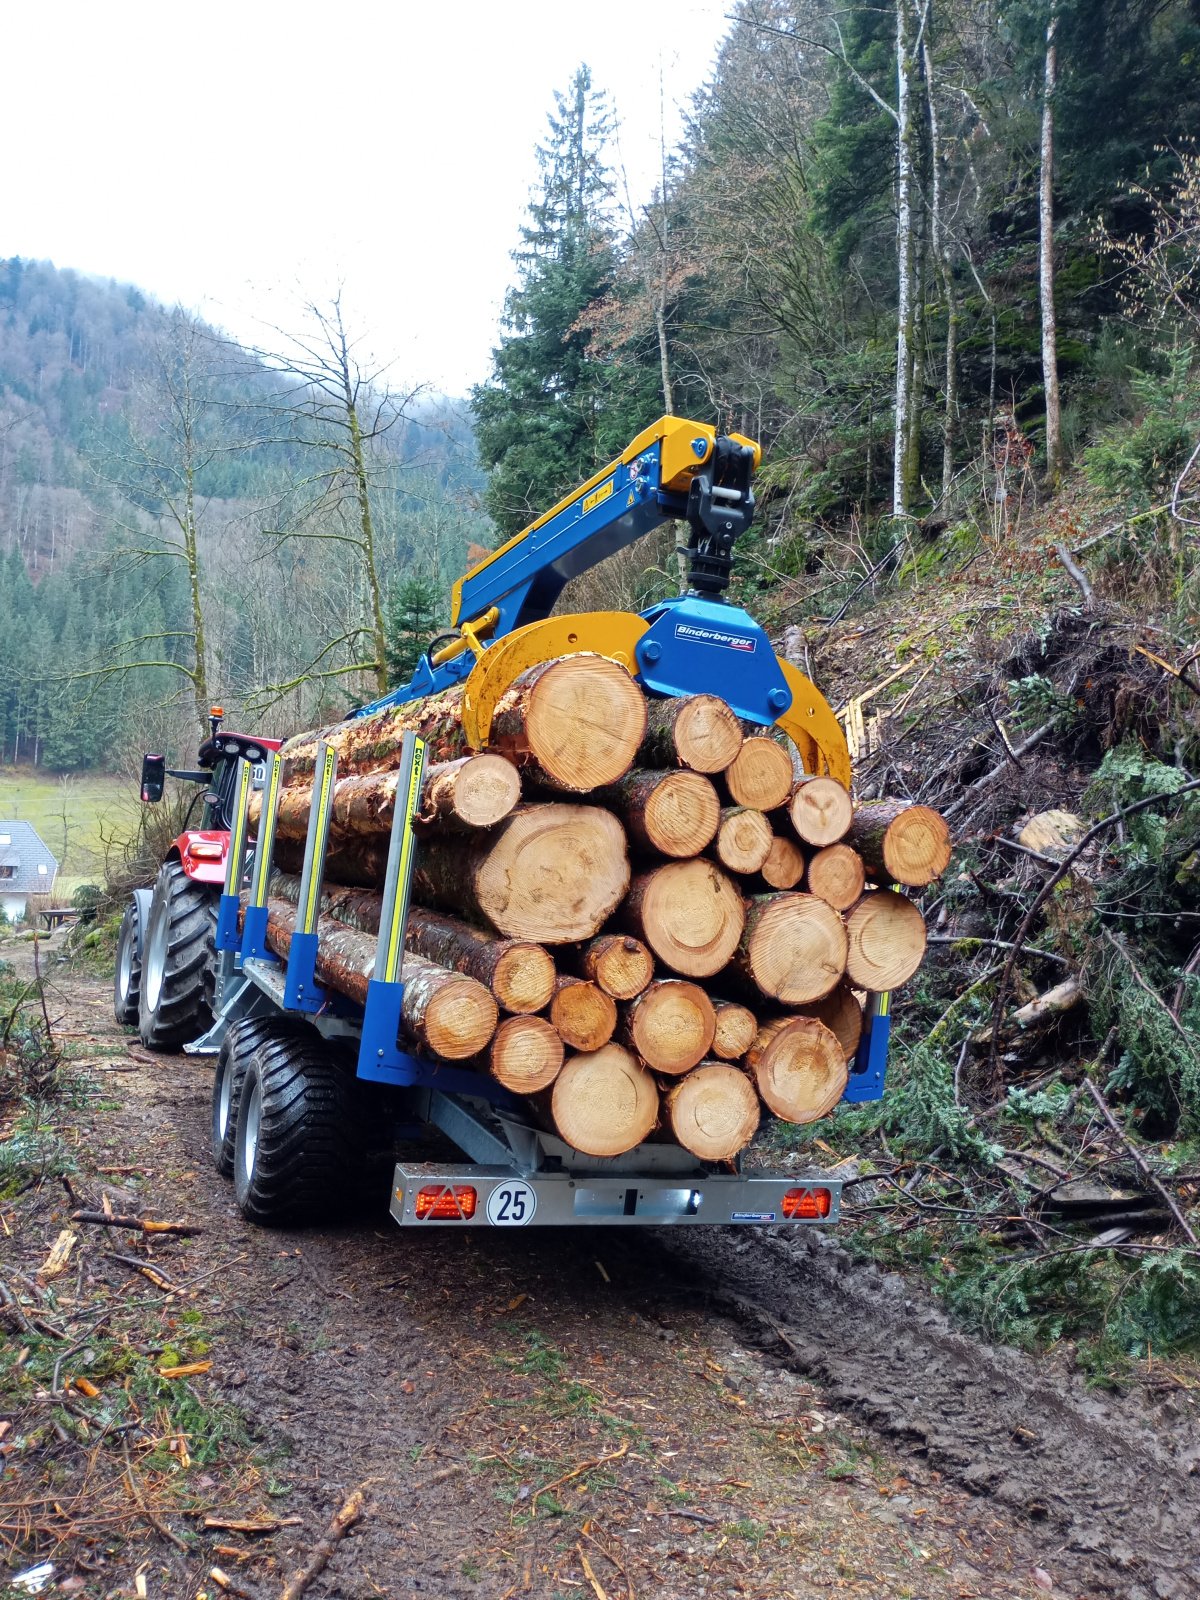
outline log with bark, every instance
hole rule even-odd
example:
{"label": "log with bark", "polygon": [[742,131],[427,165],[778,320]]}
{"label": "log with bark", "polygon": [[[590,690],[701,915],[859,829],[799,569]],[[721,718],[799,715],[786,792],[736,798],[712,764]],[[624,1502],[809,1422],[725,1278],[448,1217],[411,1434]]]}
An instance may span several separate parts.
{"label": "log with bark", "polygon": [[416,854],[414,889],[416,899],[483,918],[504,936],[550,944],[574,942],[593,938],[616,909],[630,881],[625,835],[615,816],[600,807],[559,803],[521,805],[500,827],[481,839],[423,840]]}
{"label": "log with bark", "polygon": [[653,1130],[659,1117],[659,1094],[653,1077],[631,1052],[614,1042],[595,1052],[573,1056],[567,1061],[543,1103],[551,1127],[568,1146],[589,1156],[606,1157],[621,1155],[644,1141]]}
{"label": "log with bark", "polygon": [[630,1000],[642,991],[652,979],[654,971],[653,956],[644,943],[628,934],[605,934],[597,937],[586,946],[579,957],[580,974],[596,983],[616,1000]]}
{"label": "log with bark", "polygon": [[879,889],[865,894],[847,917],[846,928],[849,944],[846,965],[847,977],[854,987],[875,992],[887,992],[907,982],[920,966],[926,947],[926,929],[922,912],[913,902],[897,892]]}
{"label": "log with bark", "polygon": [[[446,968],[466,974],[488,987],[503,1010],[520,1014],[542,1011],[552,999],[556,974],[553,958],[542,946],[531,941],[506,939],[450,916],[411,905],[405,935],[405,949]],[[382,892],[328,884],[322,892],[321,909],[338,921],[370,934],[379,934]],[[300,878],[275,871],[270,879],[270,894],[297,904]]]}
{"label": "log with bark", "polygon": [[924,887],[942,874],[949,863],[952,848],[949,829],[943,818],[931,808],[896,799],[862,802],[855,811],[848,839],[859,852],[870,875],[878,881],[893,881],[909,887]]}
{"label": "log with bark", "polygon": [[634,845],[673,858],[686,858],[700,854],[716,834],[721,815],[719,797],[710,779],[698,773],[684,769],[670,770],[634,769],[617,783],[601,791],[596,798],[620,816]]}
{"label": "log with bark", "polygon": [[741,937],[745,914],[741,895],[731,879],[710,861],[695,859],[670,863],[635,877],[619,916],[665,965],[685,977],[713,976],[727,964]]}
{"label": "log with bark", "polygon": [[638,759],[645,766],[671,767],[680,766],[705,775],[723,772],[739,753],[743,740],[741,722],[725,701],[714,695],[703,694],[683,698],[649,699],[647,728]]}
{"label": "log with bark", "polygon": [[764,867],[774,841],[774,835],[770,823],[762,811],[739,805],[724,807],[720,813],[720,823],[712,844],[712,854],[727,871],[740,874],[754,874]]}
{"label": "log with bark", "polygon": [[862,859],[856,850],[844,843],[836,843],[817,850],[808,862],[806,889],[839,911],[850,910],[864,893],[865,873]]}
{"label": "log with bark", "polygon": [[782,744],[765,735],[756,735],[744,740],[741,748],[724,773],[724,780],[733,803],[764,811],[770,811],[782,806],[788,801],[794,782],[791,756]]}
{"label": "log with bark", "polygon": [[281,746],[285,789],[312,778],[320,743],[331,743],[338,754],[338,769],[341,776],[392,771],[398,766],[404,732],[413,732],[427,740],[426,760],[431,764],[452,760],[470,752],[462,722],[462,689],[457,687],[441,693],[296,735]]}
{"label": "log with bark", "polygon": [[502,1086],[517,1094],[532,1094],[546,1089],[556,1080],[564,1061],[563,1039],[545,1018],[533,1016],[511,1016],[501,1021],[491,1042],[488,1054],[488,1071]]}
{"label": "log with bark", "polygon": [[797,836],[804,842],[818,849],[837,843],[845,837],[852,825],[853,807],[850,795],[841,783],[831,777],[802,776],[795,784],[788,801],[788,814]]}
{"label": "log with bark", "polygon": [[841,917],[823,900],[796,891],[756,897],[750,904],[732,966],[763,995],[789,1006],[803,1005],[823,998],[835,987],[847,969],[847,933]]}
{"label": "log with bark", "polygon": [[678,1076],[696,1066],[710,1050],[714,1039],[716,1020],[713,1004],[703,989],[683,979],[655,980],[637,997],[625,1006],[620,1025],[621,1039],[654,1071],[671,1076]]}
{"label": "log with bark", "polygon": [[597,1050],[610,1041],[617,1026],[618,1014],[615,1000],[593,981],[565,975],[558,978],[556,992],[550,1006],[550,1021],[565,1045],[572,1050],[587,1053]]}
{"label": "log with bark", "polygon": [[758,1022],[754,1012],[745,1006],[731,1002],[719,1001],[714,1003],[715,1025],[712,1047],[713,1055],[726,1060],[741,1060],[752,1045],[758,1029]]}
{"label": "log with bark", "polygon": [[629,771],[646,731],[647,709],[644,694],[624,667],[602,655],[584,652],[538,664],[520,675],[496,703],[487,742],[488,748],[511,759],[532,782],[557,790],[581,794],[614,782]]}
{"label": "log with bark", "polygon": [[[450,971],[415,955],[406,955],[403,966],[402,1026],[408,1037],[431,1054],[448,1061],[464,1060],[484,1050],[497,1029],[498,1015],[495,999],[483,985],[465,974]],[[322,984],[365,1006],[369,981],[374,972],[377,940],[323,915],[318,917],[318,948],[315,974]],[[268,898],[267,946],[286,961],[295,929],[296,908],[284,899]]]}
{"label": "log with bark", "polygon": [[755,1085],[745,1072],[721,1062],[706,1062],[697,1067],[669,1088],[662,1099],[663,1124],[678,1143],[705,1161],[731,1161],[754,1137],[760,1122],[760,1107]]}
{"label": "log with bark", "polygon": [[783,1120],[804,1125],[826,1115],[841,1098],[848,1080],[848,1067],[842,1046],[830,1029],[813,1017],[781,1016],[763,1024],[745,1060],[765,1105]]}

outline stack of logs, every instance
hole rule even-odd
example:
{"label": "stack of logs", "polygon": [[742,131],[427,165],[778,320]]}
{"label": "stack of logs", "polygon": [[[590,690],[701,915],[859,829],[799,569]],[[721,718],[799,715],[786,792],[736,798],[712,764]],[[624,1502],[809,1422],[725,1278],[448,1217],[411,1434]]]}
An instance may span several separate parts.
{"label": "stack of logs", "polygon": [[780,1118],[803,1124],[825,1115],[841,1099],[862,1031],[865,997],[906,983],[924,958],[925,926],[918,906],[893,886],[924,887],[945,869],[952,849],[946,823],[929,808],[886,799],[858,805],[833,778],[804,775],[789,745],[763,730],[748,731],[727,704],[714,696],[648,699],[623,666],[596,654],[576,654],[531,668],[499,699],[482,754],[468,748],[459,689],[297,737],[286,743],[267,942],[285,958],[294,928],[299,869],[319,742],[334,744],[339,762],[322,901],[317,975],[324,984],[362,1002],[372,973],[401,736],[410,729],[428,741],[413,894],[405,941],[402,1043],[433,1060],[468,1064],[531,1101],[537,1117],[576,1150],[600,1157],[619,1155],[650,1137],[673,1139],[705,1161],[729,1160],[755,1136],[763,1105]]}

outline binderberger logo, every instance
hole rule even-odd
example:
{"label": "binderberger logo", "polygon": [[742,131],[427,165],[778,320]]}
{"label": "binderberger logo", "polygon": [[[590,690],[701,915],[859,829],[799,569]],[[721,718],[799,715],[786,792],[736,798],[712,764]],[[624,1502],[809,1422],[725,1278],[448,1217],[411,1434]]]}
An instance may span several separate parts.
{"label": "binderberger logo", "polygon": [[732,649],[745,653],[754,653],[757,641],[754,637],[679,622],[675,627],[675,637],[692,642],[718,646]]}

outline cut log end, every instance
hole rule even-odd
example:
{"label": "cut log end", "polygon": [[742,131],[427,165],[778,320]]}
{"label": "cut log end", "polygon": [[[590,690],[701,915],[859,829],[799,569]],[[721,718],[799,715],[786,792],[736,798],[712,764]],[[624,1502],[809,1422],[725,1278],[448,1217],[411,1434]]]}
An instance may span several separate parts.
{"label": "cut log end", "polygon": [[498,1013],[494,997],[472,977],[447,971],[410,954],[405,960],[404,973],[406,1010],[415,1005],[419,1005],[422,1041],[431,1052],[443,1060],[451,1061],[467,1059],[484,1049],[496,1030]]}
{"label": "cut log end", "polygon": [[744,1072],[725,1064],[710,1062],[699,1066],[670,1089],[664,1099],[665,1120],[677,1142],[704,1161],[730,1160],[750,1143],[759,1125],[760,1107],[754,1084]]}
{"label": "cut log end", "polygon": [[649,764],[679,765],[701,774],[714,774],[726,770],[741,748],[743,736],[740,720],[725,701],[709,693],[678,699],[653,700],[649,703],[647,734],[641,757]]}
{"label": "cut log end", "polygon": [[615,1001],[596,984],[588,980],[565,976],[559,978],[557,991],[550,1005],[550,1020],[567,1048],[585,1053],[597,1050],[609,1042],[616,1028],[618,1015]]}
{"label": "cut log end", "polygon": [[773,739],[765,736],[754,736],[744,740],[740,750],[725,772],[725,781],[734,803],[763,811],[771,811],[786,804],[793,787],[793,772],[791,758],[787,750]]}
{"label": "cut log end", "polygon": [[487,753],[464,757],[429,769],[424,778],[421,807],[417,822],[430,826],[437,824],[473,828],[492,828],[511,813],[521,798],[520,777],[516,767],[502,756]]}
{"label": "cut log end", "polygon": [[493,970],[491,986],[499,1004],[506,1011],[517,1014],[530,1014],[543,1010],[550,1001],[554,991],[556,972],[554,962],[548,951],[535,943],[514,941],[505,946],[496,959]]}
{"label": "cut log end", "polygon": [[831,1030],[814,1018],[794,1016],[775,1019],[761,1028],[745,1062],[767,1107],[783,1120],[802,1125],[827,1115],[841,1098],[848,1080],[848,1068],[843,1048]]}
{"label": "cut log end", "polygon": [[855,1057],[861,1038],[864,1024],[862,1004],[847,982],[842,982],[824,999],[803,1008],[803,1014],[821,1022],[838,1038],[848,1063]]}
{"label": "cut log end", "polygon": [[952,845],[949,829],[943,818],[931,808],[896,799],[883,799],[860,804],[854,815],[849,839],[862,855],[869,873],[878,880],[883,878],[912,887],[925,887],[944,872],[950,860]]}
{"label": "cut log end", "polygon": [[738,956],[739,970],[754,983],[760,992],[787,1005],[803,1005],[822,998],[834,988],[846,970],[847,934],[840,916],[822,900],[803,893],[783,893],[756,899],[749,910]]}
{"label": "cut log end", "polygon": [[677,1077],[696,1066],[710,1050],[714,1038],[716,1019],[713,1004],[703,990],[696,985],[682,980],[661,980],[651,984],[639,997],[629,1003],[623,1025],[623,1036],[645,1063],[658,1072]]}
{"label": "cut log end", "polygon": [[682,770],[664,775],[648,799],[643,819],[647,840],[662,854],[675,858],[695,856],[711,841],[718,825],[720,812],[719,799],[710,780],[696,772]]}
{"label": "cut log end", "polygon": [[789,890],[801,882],[805,869],[805,857],[799,846],[790,839],[780,836],[775,836],[764,862],[759,870],[763,879],[769,887],[778,890]]}
{"label": "cut log end", "polygon": [[644,943],[630,935],[601,935],[590,943],[583,953],[581,963],[582,974],[595,982],[616,1000],[630,1000],[642,992],[653,978],[654,968],[653,956]]}
{"label": "cut log end", "polygon": [[742,898],[731,879],[711,863],[696,859],[671,863],[639,877],[633,885],[623,913],[660,960],[685,977],[708,977],[723,969],[737,947],[745,917]]}
{"label": "cut log end", "polygon": [[490,1074],[504,1087],[517,1094],[531,1094],[544,1090],[554,1083],[562,1067],[564,1058],[563,1042],[553,1026],[543,1018],[530,1016],[513,1016],[501,1022],[492,1041],[489,1057]]}
{"label": "cut log end", "polygon": [[600,654],[579,653],[534,668],[516,680],[497,705],[488,743],[557,789],[581,793],[615,782],[629,770],[645,733],[647,715],[644,694],[624,667]]}
{"label": "cut log end", "polygon": [[550,1115],[554,1128],[565,1143],[584,1154],[600,1157],[619,1156],[644,1141],[657,1123],[660,1099],[653,1077],[628,1050],[611,1043],[599,1051],[570,1057],[555,1081],[550,1102]]}
{"label": "cut log end", "polygon": [[788,805],[788,814],[797,836],[806,843],[819,849],[838,843],[850,830],[854,814],[850,795],[841,783],[831,777],[808,777],[797,783]]}
{"label": "cut log end", "polygon": [[870,892],[863,896],[847,918],[849,946],[846,967],[847,977],[854,986],[873,992],[886,992],[898,987],[910,979],[921,964],[926,946],[925,922],[920,909],[903,895],[887,890]]}
{"label": "cut log end", "polygon": [[856,904],[864,891],[865,881],[864,865],[857,851],[847,844],[837,843],[818,850],[807,865],[807,890],[840,912],[848,910]]}
{"label": "cut log end", "polygon": [[775,839],[770,823],[762,812],[742,806],[724,808],[713,848],[717,858],[726,870],[742,874],[754,874],[764,867]]}
{"label": "cut log end", "polygon": [[758,1022],[753,1012],[745,1006],[727,1002],[717,1002],[714,1007],[715,1013],[715,1028],[712,1046],[713,1054],[725,1060],[739,1060],[744,1057],[752,1045],[758,1029]]}

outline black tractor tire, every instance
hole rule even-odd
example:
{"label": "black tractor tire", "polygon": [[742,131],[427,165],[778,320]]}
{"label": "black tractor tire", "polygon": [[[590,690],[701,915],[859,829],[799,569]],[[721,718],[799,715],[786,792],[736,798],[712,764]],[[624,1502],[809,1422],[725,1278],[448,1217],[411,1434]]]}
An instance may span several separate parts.
{"label": "black tractor tire", "polygon": [[363,1114],[351,1053],[322,1039],[315,1031],[275,1023],[247,1061],[239,1098],[234,1163],[235,1198],[243,1216],[254,1224],[273,1226],[328,1221],[346,1214],[358,1201],[357,1165],[364,1142]]}
{"label": "black tractor tire", "polygon": [[247,1019],[235,1024],[226,1032],[218,1055],[213,1085],[211,1129],[211,1154],[216,1169],[224,1178],[233,1178],[238,1112],[247,1065],[251,1057],[264,1041],[281,1033],[286,1024],[271,1016]]}
{"label": "black tractor tire", "polygon": [[114,1018],[120,1026],[136,1026],[138,1022],[141,982],[142,944],[151,896],[150,890],[140,889],[133,892],[123,914],[118,936],[114,968]]}
{"label": "black tractor tire", "polygon": [[140,1039],[149,1050],[173,1052],[199,1037],[210,1026],[212,1018],[206,974],[215,929],[217,890],[189,879],[178,861],[167,861],[159,871],[146,920],[142,944],[138,1027]]}

